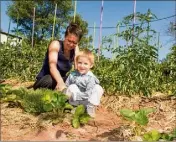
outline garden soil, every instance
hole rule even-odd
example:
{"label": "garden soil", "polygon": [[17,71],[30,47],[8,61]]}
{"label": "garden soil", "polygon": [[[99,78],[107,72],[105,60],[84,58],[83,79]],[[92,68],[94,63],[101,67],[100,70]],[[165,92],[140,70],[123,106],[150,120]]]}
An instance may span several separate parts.
{"label": "garden soil", "polygon": [[[96,112],[96,117],[90,120],[88,124],[77,129],[73,128],[70,121],[69,116],[64,119],[62,123],[54,124],[48,120],[41,120],[41,115],[37,116],[27,113],[19,107],[18,107],[13,103],[1,103],[1,141],[64,141],[125,141],[140,141],[143,139],[137,135],[136,130],[137,126],[134,122],[130,122],[123,119],[119,113],[120,109],[125,108],[136,110],[143,108],[154,108],[157,110],[153,113],[149,114],[149,123],[144,127],[146,132],[155,129],[161,132],[171,132],[175,128],[176,120],[176,112],[175,114],[176,106],[176,98],[172,96],[167,96],[163,94],[159,93],[155,93],[152,97],[149,98],[137,96],[132,97],[122,96],[110,96],[106,95],[102,97],[101,105],[97,107]],[[22,86],[26,87],[30,86],[33,82],[28,82],[22,83],[15,80],[7,80],[2,83],[14,85],[14,88],[22,87]]]}

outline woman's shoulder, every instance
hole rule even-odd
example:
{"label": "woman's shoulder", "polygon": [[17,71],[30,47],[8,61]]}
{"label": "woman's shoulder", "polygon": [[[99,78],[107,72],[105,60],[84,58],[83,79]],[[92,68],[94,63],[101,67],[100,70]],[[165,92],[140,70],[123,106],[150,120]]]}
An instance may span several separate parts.
{"label": "woman's shoulder", "polygon": [[61,41],[57,40],[52,40],[54,41],[51,41],[48,48],[49,48],[50,51],[52,49],[59,50],[61,46]]}
{"label": "woman's shoulder", "polygon": [[63,41],[59,40],[53,40],[51,41],[50,41],[49,45],[52,44],[57,44]]}

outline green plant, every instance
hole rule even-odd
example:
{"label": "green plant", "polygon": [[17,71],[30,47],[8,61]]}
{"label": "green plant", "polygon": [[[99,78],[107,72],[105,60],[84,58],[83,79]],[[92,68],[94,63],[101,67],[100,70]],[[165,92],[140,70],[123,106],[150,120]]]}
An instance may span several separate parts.
{"label": "green plant", "polygon": [[149,132],[144,134],[143,136],[143,140],[146,141],[158,141],[160,139],[161,135],[157,130],[153,130]]}
{"label": "green plant", "polygon": [[126,119],[130,121],[134,121],[139,124],[142,125],[147,125],[148,121],[147,115],[150,113],[155,111],[155,109],[151,108],[145,108],[143,109],[142,109],[134,111],[127,109],[122,109],[120,110],[120,114]]}
{"label": "green plant", "polygon": [[152,130],[148,132],[143,135],[143,140],[146,141],[156,141],[160,140],[169,141],[173,141],[174,139],[175,137],[176,139],[176,129],[174,129],[173,132],[169,133],[171,134],[165,133],[161,133],[156,130]]}
{"label": "green plant", "polygon": [[72,122],[72,126],[75,128],[78,128],[82,125],[86,125],[84,124],[88,123],[89,119],[90,121],[90,116],[85,112],[85,108],[84,105],[78,105],[76,108],[75,112],[73,116]]}
{"label": "green plant", "polygon": [[[67,96],[61,93],[55,92],[51,93],[51,91],[50,90],[46,90],[42,98],[42,99],[44,102],[44,103],[43,107],[46,112],[51,111],[56,112],[54,113],[58,113],[59,111],[63,113],[64,110],[66,105],[67,97]],[[68,109],[68,105],[67,103],[67,107]]]}
{"label": "green plant", "polygon": [[5,97],[8,92],[9,92],[10,89],[11,91],[12,86],[10,85],[4,84],[0,84],[0,98]]}

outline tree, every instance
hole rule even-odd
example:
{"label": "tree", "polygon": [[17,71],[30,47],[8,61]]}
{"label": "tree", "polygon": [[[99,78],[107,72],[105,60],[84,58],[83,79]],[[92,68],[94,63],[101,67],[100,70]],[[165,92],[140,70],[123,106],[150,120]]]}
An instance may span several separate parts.
{"label": "tree", "polygon": [[60,2],[60,0],[56,0],[48,1],[50,0],[44,1],[40,0],[36,1],[17,1],[13,0],[11,5],[8,6],[7,11],[7,15],[11,18],[13,22],[17,24],[17,28],[14,28],[13,32],[20,33],[21,33],[31,41],[32,29],[33,21],[33,10],[34,6],[36,8],[35,19],[35,34],[34,36],[37,41],[41,41],[42,39],[46,39],[51,37],[52,33],[53,20],[54,18],[55,5],[57,2],[57,7],[55,31],[55,36],[60,37],[60,31],[65,24],[66,23],[68,23],[69,17],[69,16],[73,10],[72,3],[72,1],[70,0]]}

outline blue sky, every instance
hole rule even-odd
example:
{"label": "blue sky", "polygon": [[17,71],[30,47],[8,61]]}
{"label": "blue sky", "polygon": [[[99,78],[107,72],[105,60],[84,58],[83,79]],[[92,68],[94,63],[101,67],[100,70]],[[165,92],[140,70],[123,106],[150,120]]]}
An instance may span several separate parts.
{"label": "blue sky", "polygon": [[[103,18],[102,26],[105,27],[115,27],[117,24],[117,22],[122,20],[124,16],[126,16],[132,13],[133,11],[133,1],[106,1],[108,0],[104,1]],[[137,12],[146,13],[149,8],[150,8],[153,13],[160,19],[161,18],[167,17],[175,14],[176,12],[175,10],[176,2],[172,1],[137,1],[136,4],[136,10]],[[100,15],[101,1],[77,1],[77,12],[81,15],[83,19],[87,21],[89,25],[89,27],[93,27],[95,21],[96,25],[96,26],[100,26]],[[169,24],[172,19],[173,22],[174,18],[164,20],[151,23],[152,28],[158,32],[160,32],[160,42],[162,46],[159,50],[159,59],[161,59],[165,57],[168,52],[169,54],[169,49],[173,43],[171,41],[171,37],[167,36],[166,31]],[[9,18],[5,13],[7,6],[8,1],[1,1],[1,29],[5,32],[9,31],[8,30]],[[115,33],[117,29],[102,29],[102,36],[107,36]],[[98,47],[99,29],[96,29],[95,47]],[[89,29],[89,34],[93,35],[93,29]],[[11,27],[15,26],[13,23]]]}

